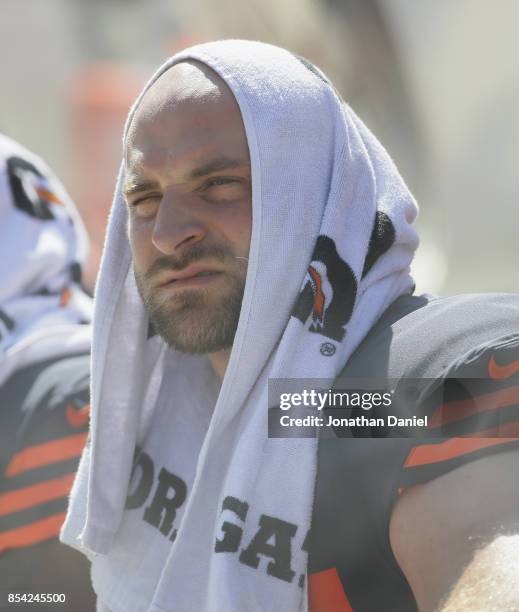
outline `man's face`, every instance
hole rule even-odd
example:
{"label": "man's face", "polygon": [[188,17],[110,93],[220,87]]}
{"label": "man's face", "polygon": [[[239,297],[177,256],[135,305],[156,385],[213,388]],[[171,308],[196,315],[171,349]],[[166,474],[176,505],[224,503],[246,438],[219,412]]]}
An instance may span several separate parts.
{"label": "man's face", "polygon": [[231,347],[238,322],[245,282],[252,222],[250,161],[245,132],[239,108],[227,85],[213,72],[201,64],[189,62],[176,65],[161,76],[144,97],[129,130],[126,151],[126,177],[125,194],[129,209],[129,234],[137,286],[155,329],[174,349],[190,353],[210,353]]}

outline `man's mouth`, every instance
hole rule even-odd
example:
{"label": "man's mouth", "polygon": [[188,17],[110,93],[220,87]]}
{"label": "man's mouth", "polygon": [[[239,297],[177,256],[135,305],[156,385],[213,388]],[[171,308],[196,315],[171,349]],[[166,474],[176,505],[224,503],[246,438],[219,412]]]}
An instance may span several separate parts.
{"label": "man's mouth", "polygon": [[211,269],[205,267],[193,265],[179,271],[169,271],[161,276],[161,278],[158,284],[161,287],[171,287],[178,288],[190,286],[203,286],[210,283],[218,276],[222,274],[220,271]]}

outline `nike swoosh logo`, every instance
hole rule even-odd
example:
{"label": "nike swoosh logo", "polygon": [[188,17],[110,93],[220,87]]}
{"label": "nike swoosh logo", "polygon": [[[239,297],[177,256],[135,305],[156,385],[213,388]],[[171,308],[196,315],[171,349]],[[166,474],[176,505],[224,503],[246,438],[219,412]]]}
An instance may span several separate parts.
{"label": "nike swoosh logo", "polygon": [[515,374],[519,372],[519,360],[512,361],[511,363],[505,365],[501,365],[496,362],[493,354],[490,358],[488,365],[488,371],[490,379],[499,380],[503,380],[507,379],[511,377]]}
{"label": "nike swoosh logo", "polygon": [[72,402],[68,402],[65,413],[67,421],[71,427],[76,428],[82,427],[88,424],[89,418],[90,409],[90,405],[88,403],[80,408],[76,408]]}

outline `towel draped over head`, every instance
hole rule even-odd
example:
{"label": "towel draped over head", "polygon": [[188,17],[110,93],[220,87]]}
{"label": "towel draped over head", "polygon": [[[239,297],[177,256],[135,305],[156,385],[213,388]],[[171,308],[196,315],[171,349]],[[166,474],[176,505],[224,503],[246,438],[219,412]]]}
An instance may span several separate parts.
{"label": "towel draped over head", "polygon": [[57,178],[40,158],[6,136],[0,136],[0,386],[17,369],[60,355],[87,350],[90,344],[90,326],[77,324],[90,322],[92,311],[91,299],[80,288],[81,266],[86,256],[87,246],[86,232],[71,199]]}
{"label": "towel draped over head", "polygon": [[[235,40],[201,44],[175,55],[154,74],[129,114],[127,127],[144,94],[169,67],[186,60],[199,60],[217,73],[227,84],[239,105],[249,147],[252,175],[252,231],[247,276],[239,322],[228,366],[196,465],[195,477],[176,536],[150,602],[134,610],[305,610],[306,600],[302,579],[307,566],[304,540],[311,521],[317,448],[315,439],[269,439],[267,435],[268,378],[333,379],[384,310],[400,295],[414,291],[408,268],[419,240],[411,224],[417,213],[417,206],[386,151],[340,97],[320,70],[287,51],[264,43]],[[127,211],[121,190],[126,175],[123,164],[118,180],[97,288],[94,321],[91,436],[76,479],[61,539],[87,553],[109,555],[117,539],[129,486],[134,450],[146,436],[166,366],[183,368],[183,356],[167,347],[161,339],[148,339],[148,317],[136,288],[127,233]],[[244,526],[244,538],[251,537],[262,513],[296,526],[291,538],[291,574],[277,578],[273,568],[258,573],[232,555],[214,553],[223,498],[230,495],[248,501],[250,512],[258,515]],[[171,411],[182,410],[171,397]]]}

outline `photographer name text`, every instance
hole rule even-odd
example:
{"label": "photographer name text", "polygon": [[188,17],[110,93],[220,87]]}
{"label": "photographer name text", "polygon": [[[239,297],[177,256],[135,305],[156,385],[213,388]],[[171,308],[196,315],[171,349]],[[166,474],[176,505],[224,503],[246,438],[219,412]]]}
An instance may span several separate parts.
{"label": "photographer name text", "polygon": [[379,427],[428,427],[428,416],[416,417],[416,416],[404,418],[391,415],[386,415],[385,417],[371,418],[364,415],[360,415],[353,417],[338,417],[330,415],[321,416],[311,415],[299,418],[286,415],[282,415],[279,419],[280,425],[284,427]]}

